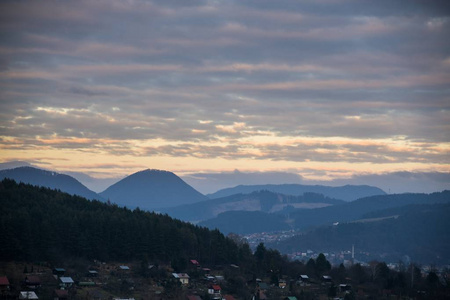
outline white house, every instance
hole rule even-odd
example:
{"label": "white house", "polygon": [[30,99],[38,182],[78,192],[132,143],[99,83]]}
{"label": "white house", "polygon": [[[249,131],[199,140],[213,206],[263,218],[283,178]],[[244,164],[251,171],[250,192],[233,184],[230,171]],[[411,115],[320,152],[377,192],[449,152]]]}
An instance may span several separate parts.
{"label": "white house", "polygon": [[189,284],[189,280],[190,278],[188,274],[184,273],[172,273],[173,277],[180,280],[180,281],[183,285],[187,285]]}

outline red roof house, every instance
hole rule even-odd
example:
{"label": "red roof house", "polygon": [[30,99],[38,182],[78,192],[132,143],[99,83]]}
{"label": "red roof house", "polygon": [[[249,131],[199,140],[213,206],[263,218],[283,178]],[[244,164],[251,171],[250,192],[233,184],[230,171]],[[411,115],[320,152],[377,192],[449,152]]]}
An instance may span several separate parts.
{"label": "red roof house", "polygon": [[8,278],[5,276],[0,276],[0,289],[3,290],[8,290],[10,286],[10,284]]}

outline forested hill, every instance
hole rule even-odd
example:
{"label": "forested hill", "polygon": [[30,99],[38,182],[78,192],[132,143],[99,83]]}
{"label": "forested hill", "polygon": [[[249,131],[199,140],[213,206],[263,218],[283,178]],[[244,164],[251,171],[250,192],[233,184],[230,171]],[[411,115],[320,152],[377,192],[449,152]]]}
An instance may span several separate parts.
{"label": "forested hill", "polygon": [[442,266],[450,263],[450,202],[439,204],[417,204],[393,208],[368,214],[373,219],[367,219],[354,222],[345,223],[334,226],[321,227],[308,233],[294,237],[290,239],[271,246],[283,252],[289,253],[297,251],[305,251],[309,249],[315,249],[322,252],[337,251],[347,248],[353,244],[359,252],[363,252],[375,259],[383,258],[389,261],[397,261],[406,255],[410,256],[415,262],[426,263],[432,262]]}
{"label": "forested hill", "polygon": [[320,194],[308,193],[298,196],[285,195],[267,191],[258,191],[247,194],[235,194],[227,197],[199,202],[191,204],[178,206],[173,208],[162,209],[161,211],[175,218],[187,221],[198,221],[211,219],[222,213],[239,210],[240,211],[280,212],[286,209],[310,209],[347,203],[342,200],[338,200],[326,197]]}
{"label": "forested hill", "polygon": [[128,261],[145,257],[149,259],[164,261],[185,261],[195,258],[207,264],[239,263],[238,253],[242,250],[232,241],[216,230],[212,231],[173,219],[167,216],[143,211],[137,209],[133,211],[113,205],[83,198],[58,191],[16,182],[5,178],[0,184],[0,260],[33,261],[40,260],[59,261],[72,257],[79,257],[103,260],[117,260]]}

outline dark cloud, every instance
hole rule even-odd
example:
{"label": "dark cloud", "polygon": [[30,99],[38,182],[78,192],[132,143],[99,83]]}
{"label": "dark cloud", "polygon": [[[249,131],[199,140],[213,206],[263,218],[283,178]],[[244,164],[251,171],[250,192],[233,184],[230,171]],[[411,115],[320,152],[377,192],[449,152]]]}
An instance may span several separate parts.
{"label": "dark cloud", "polygon": [[[448,164],[449,121],[450,47],[450,11],[448,1],[358,1],[354,0],[286,1],[94,1],[49,1],[30,2],[4,1],[0,4],[0,132],[4,149],[29,149],[36,147],[71,149],[81,148],[117,154],[178,156],[182,157],[273,160],[391,163],[414,162]],[[348,143],[316,145],[291,142],[297,137],[346,138]],[[284,139],[282,146],[269,141],[264,146],[245,141],[258,135]],[[142,141],[162,140],[158,145],[137,147],[133,141]],[[366,139],[380,141],[377,145],[354,145]],[[400,138],[403,144],[395,149],[388,144]]]}

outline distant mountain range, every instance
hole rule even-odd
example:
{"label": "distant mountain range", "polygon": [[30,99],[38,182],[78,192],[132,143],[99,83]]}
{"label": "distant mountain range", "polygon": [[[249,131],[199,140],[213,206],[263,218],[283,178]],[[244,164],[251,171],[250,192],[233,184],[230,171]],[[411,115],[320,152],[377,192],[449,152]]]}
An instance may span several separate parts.
{"label": "distant mountain range", "polygon": [[233,211],[252,211],[269,213],[273,213],[293,210],[298,209],[310,209],[346,203],[344,200],[338,200],[326,197],[320,194],[306,193],[300,196],[285,195],[264,190],[253,192],[249,194],[237,194],[217,199],[213,199],[186,205],[179,206],[162,210],[162,212],[167,213],[172,217],[187,221],[196,222],[213,218],[222,213]]}
{"label": "distant mountain range", "polygon": [[47,187],[53,189],[58,189],[69,194],[81,196],[88,199],[104,200],[101,196],[85,187],[85,186],[72,177],[67,175],[26,166],[12,169],[2,170],[0,172],[0,180],[7,178],[13,179],[17,182],[21,182],[39,186]]}
{"label": "distant mountain range", "polygon": [[[284,229],[306,229],[324,225],[330,225],[337,222],[348,222],[364,218],[366,214],[393,208],[397,208],[414,204],[431,204],[446,203],[450,202],[450,191],[430,194],[410,194],[388,195],[375,196],[364,198],[343,204],[313,209],[300,209],[289,212],[283,221],[285,225]],[[267,228],[267,220],[272,220],[272,214],[261,212],[261,214],[266,214],[266,217],[254,218],[255,215],[245,212],[234,213],[229,212],[220,214],[215,218],[200,222],[199,225],[211,228],[217,228],[223,232],[228,233],[232,232],[240,234],[258,232],[264,231],[257,228]],[[248,219],[252,219],[252,227],[245,227],[243,231],[236,231],[236,223],[249,223]],[[274,228],[280,229],[279,221],[277,216],[277,223]],[[250,231],[250,228],[254,229],[258,231]]]}
{"label": "distant mountain range", "polygon": [[376,187],[365,185],[347,185],[338,187],[334,187],[319,185],[284,184],[276,185],[268,184],[266,185],[241,185],[234,187],[220,190],[212,194],[208,194],[207,196],[212,199],[221,198],[236,194],[248,194],[256,191],[265,190],[281,194],[298,196],[307,193],[312,193],[321,194],[327,197],[348,201],[353,201],[360,198],[378,195],[387,195],[384,191]]}
{"label": "distant mountain range", "polygon": [[100,194],[104,198],[118,204],[133,208],[138,207],[142,209],[153,210],[158,210],[162,208],[172,207],[185,204],[189,204],[201,201],[207,200],[208,198],[194,189],[173,173],[167,171],[155,170],[145,170],[133,174],[112,185]]}

